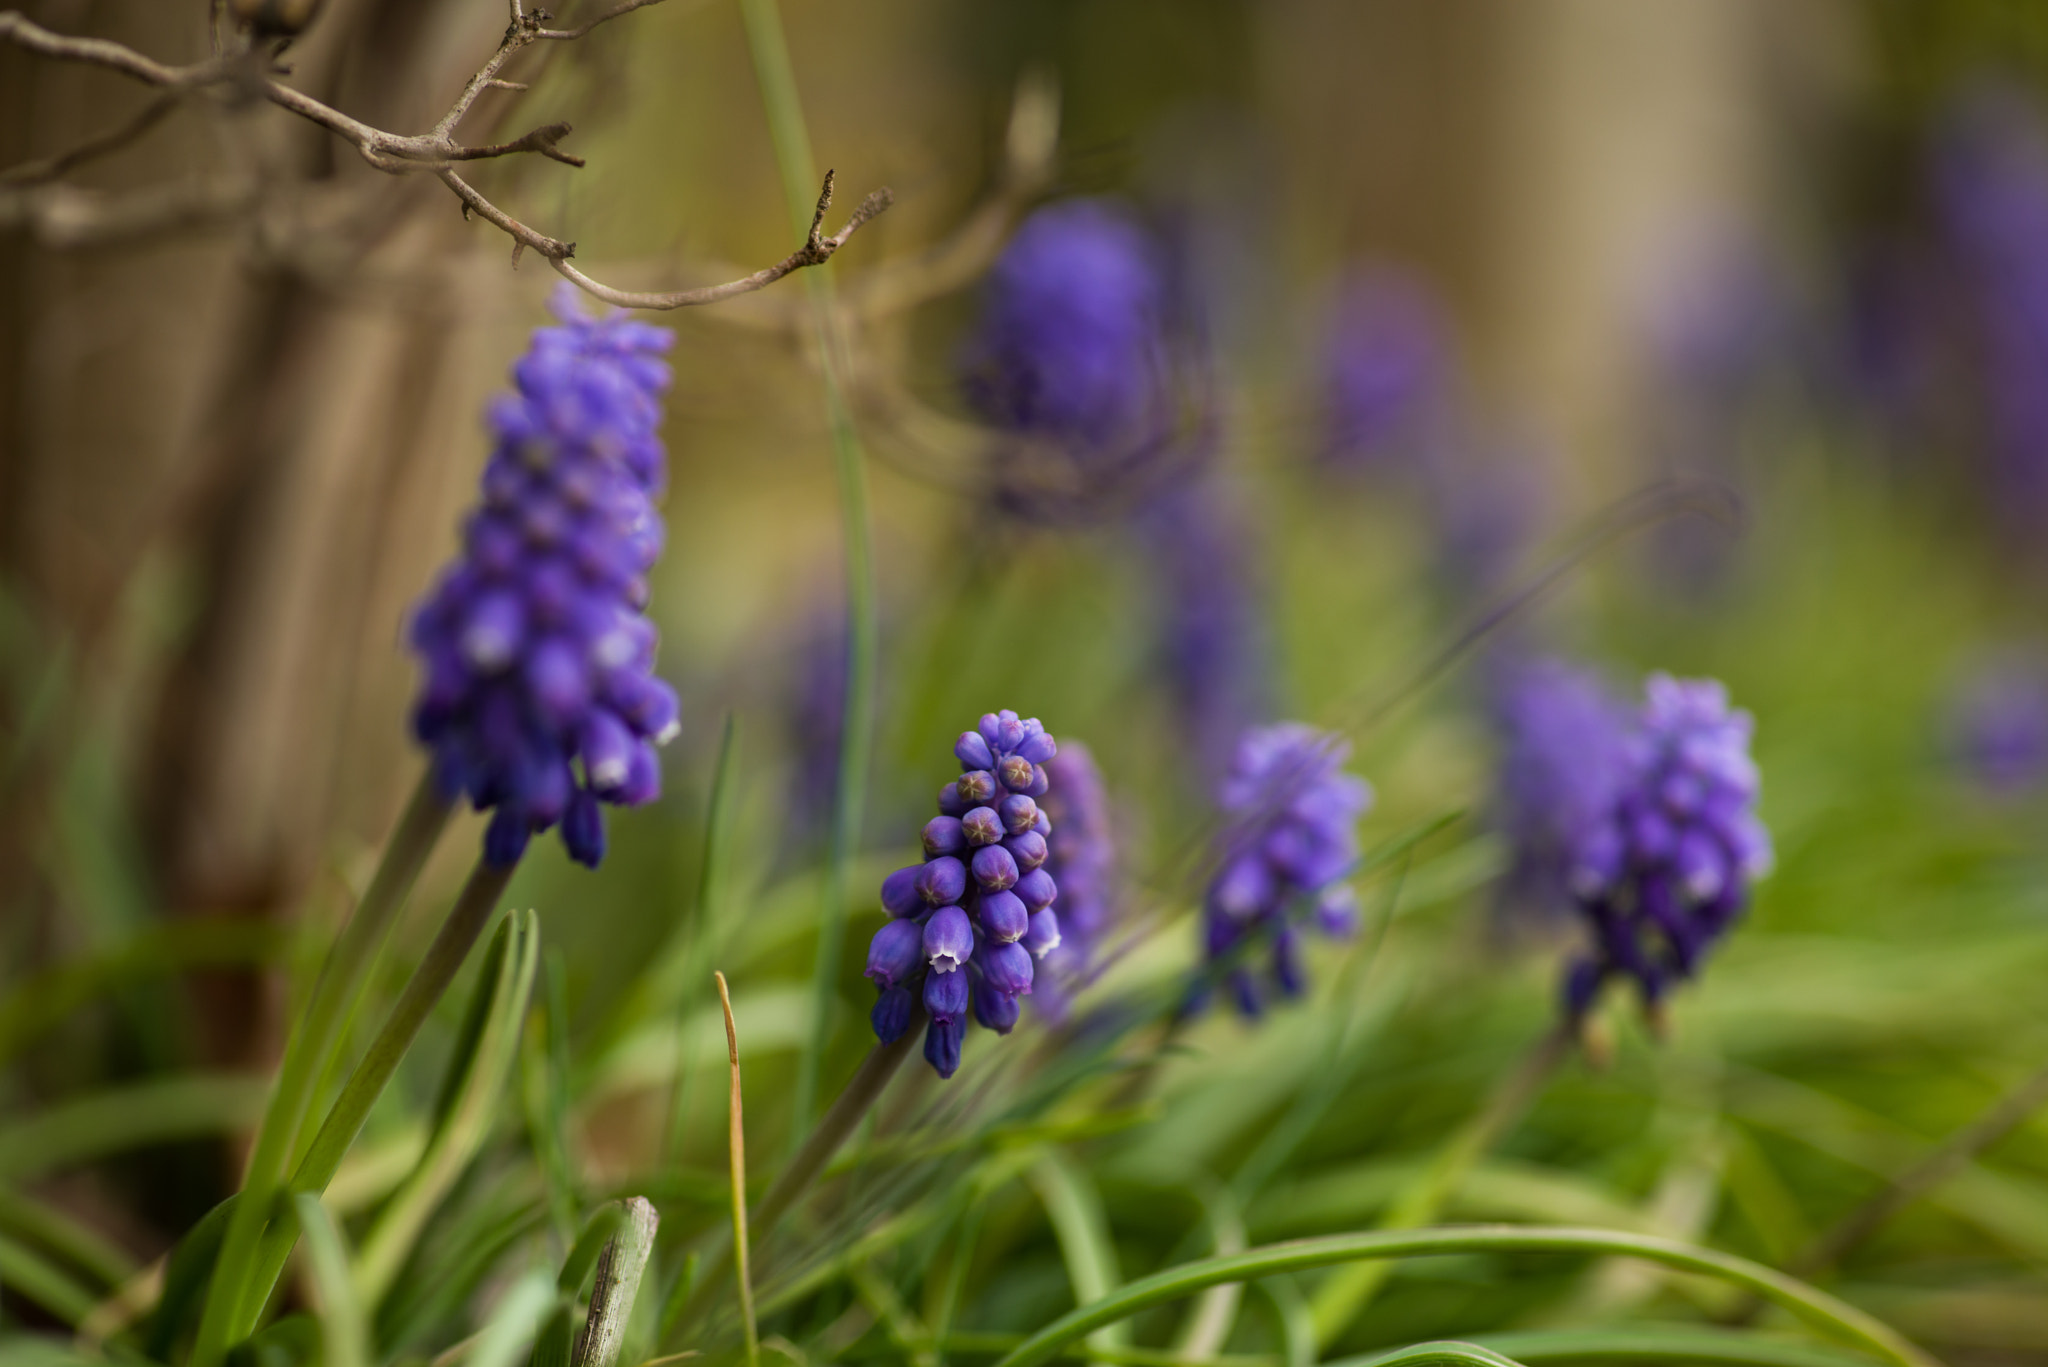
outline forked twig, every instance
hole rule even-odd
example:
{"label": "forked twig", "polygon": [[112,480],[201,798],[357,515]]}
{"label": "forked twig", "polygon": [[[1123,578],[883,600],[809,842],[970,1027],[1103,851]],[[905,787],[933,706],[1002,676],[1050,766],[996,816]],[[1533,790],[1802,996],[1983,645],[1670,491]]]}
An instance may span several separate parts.
{"label": "forked twig", "polygon": [[[472,146],[455,141],[454,131],[485,89],[525,89],[499,74],[515,54],[535,42],[577,40],[608,21],[662,0],[625,0],[574,29],[548,29],[540,15],[511,0],[511,21],[500,43],[430,132],[405,136],[374,127],[274,79],[269,52],[249,47],[184,66],[167,65],[114,41],[57,34],[16,11],[0,11],[0,39],[44,57],[103,67],[167,92],[131,122],[65,152],[0,173],[0,185],[39,186],[78,164],[134,141],[187,93],[227,88],[250,91],[344,139],[372,167],[392,176],[430,170],[459,198],[465,216],[478,215],[514,239],[513,263],[529,248],[543,256],[565,278],[599,299],[626,308],[669,309],[712,303],[761,289],[795,271],[824,263],[859,229],[892,204],[887,188],[870,193],[839,232],[827,238],[821,224],[834,189],[828,172],[813,225],[802,247],[772,266],[723,284],[659,294],[617,291],[568,264],[576,245],[538,232],[499,208],[451,169],[459,163],[534,153],[576,168],[586,163],[558,146],[573,130],[565,120],[546,124],[506,142]],[[146,190],[133,199],[92,199],[51,186],[56,193],[0,192],[0,225],[24,222],[54,246],[131,235],[160,222],[164,229],[187,226],[195,216],[190,192]],[[206,208],[226,212],[245,209],[251,194],[209,197]],[[118,231],[102,231],[101,217],[113,220]]]}

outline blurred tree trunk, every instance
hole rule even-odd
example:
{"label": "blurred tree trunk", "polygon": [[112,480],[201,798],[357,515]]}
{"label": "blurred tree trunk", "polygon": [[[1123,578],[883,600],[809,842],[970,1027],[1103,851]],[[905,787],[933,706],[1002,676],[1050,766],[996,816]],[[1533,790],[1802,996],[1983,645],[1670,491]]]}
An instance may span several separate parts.
{"label": "blurred tree trunk", "polygon": [[[407,780],[402,719],[410,672],[397,645],[403,611],[445,551],[479,442],[472,434],[476,384],[477,236],[430,178],[380,176],[324,132],[266,105],[225,114],[193,101],[128,150],[74,178],[116,192],[236,158],[306,211],[153,240],[58,252],[17,237],[0,268],[0,574],[53,636],[74,636],[85,666],[67,718],[78,729],[106,717],[128,599],[154,579],[185,612],[160,668],[140,677],[123,755],[154,902],[174,915],[271,916],[301,901],[336,831],[372,843],[384,832]],[[429,126],[503,29],[499,0],[334,0],[288,56],[298,86],[376,125],[412,131]],[[136,87],[106,72],[30,59],[0,50],[0,159],[9,164],[69,146],[127,116],[144,98]],[[170,62],[206,53],[205,0],[111,0],[93,5],[47,0],[28,13],[56,30],[114,37]],[[277,1033],[256,974],[217,975],[200,991],[206,1055],[216,1063],[258,1064],[274,1055]],[[61,887],[29,888],[37,833],[0,857],[7,906],[40,901],[61,921],[72,913]]]}

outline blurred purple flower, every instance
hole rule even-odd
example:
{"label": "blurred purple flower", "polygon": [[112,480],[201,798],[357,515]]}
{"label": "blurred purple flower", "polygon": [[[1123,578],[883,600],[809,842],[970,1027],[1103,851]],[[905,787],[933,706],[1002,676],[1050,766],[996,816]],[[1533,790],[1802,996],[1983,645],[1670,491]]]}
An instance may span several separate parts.
{"label": "blurred purple flower", "polygon": [[983,290],[981,315],[960,360],[961,381],[971,408],[1004,435],[992,460],[997,503],[1013,515],[1041,518],[1115,511],[1161,487],[1207,453],[1187,437],[1188,407],[1201,408],[1199,397],[1188,392],[1191,365],[1161,247],[1129,212],[1107,200],[1075,199],[1048,205],[1027,218],[995,264]]}
{"label": "blurred purple flower", "polygon": [[1108,792],[1089,748],[1071,740],[1046,767],[1052,786],[1040,804],[1054,824],[1044,868],[1059,886],[1058,914],[1061,936],[1059,944],[1046,954],[1034,994],[1037,1006],[1056,1018],[1064,1015],[1069,998],[1099,971],[1102,943],[1117,908],[1116,855]]}
{"label": "blurred purple flower", "polygon": [[1947,731],[1951,754],[1971,779],[1993,795],[2011,796],[2039,789],[2048,774],[2048,670],[2040,659],[2017,653],[2007,653],[1978,662],[1962,677],[1948,701]]}
{"label": "blurred purple flower", "polygon": [[677,732],[677,699],[653,673],[656,633],[645,617],[648,574],[661,550],[663,529],[650,501],[663,486],[664,454],[658,431],[670,370],[659,358],[673,335],[620,314],[594,320],[582,314],[574,288],[563,284],[553,302],[562,326],[539,329],[513,371],[517,392],[498,396],[487,413],[497,444],[482,476],[482,503],[465,524],[463,552],[415,611],[409,636],[425,672],[412,721],[446,792],[466,794],[477,809],[496,809],[485,839],[486,859],[502,867],[518,861],[531,834],[559,823],[571,857],[594,868],[606,848],[599,803],[635,805],[659,796],[660,776],[655,748]]}
{"label": "blurred purple flower", "polygon": [[1730,708],[1725,686],[1714,680],[1680,680],[1661,673],[1649,677],[1645,702],[1634,728],[1628,776],[1606,813],[1582,827],[1574,846],[1569,874],[1571,890],[1594,938],[1590,953],[1570,964],[1565,981],[1565,1007],[1573,1019],[1585,1015],[1606,979],[1617,974],[1634,978],[1646,1005],[1654,1008],[1674,980],[1692,977],[1706,952],[1746,909],[1751,882],[1767,873],[1773,857],[1769,835],[1754,812],[1759,777],[1749,751],[1753,723],[1749,713]]}
{"label": "blurred purple flower", "polygon": [[939,815],[923,828],[924,863],[899,869],[882,882],[881,901],[890,917],[871,943],[866,973],[880,993],[870,1021],[880,1042],[892,1043],[913,1025],[920,1005],[927,1018],[924,1055],[941,1078],[950,1078],[957,1068],[968,1014],[985,1027],[1006,1035],[1018,1020],[1018,998],[1034,991],[1035,963],[1061,944],[1061,922],[1051,907],[1059,889],[1046,866],[1054,825],[1035,800],[1050,791],[1046,766],[1059,750],[1038,721],[1005,711],[983,715],[975,730],[962,733],[953,749],[963,773],[939,791]]}
{"label": "blurred purple flower", "polygon": [[[1211,965],[1242,955],[1256,936],[1270,944],[1272,984],[1285,996],[1299,995],[1305,984],[1299,959],[1298,922],[1307,919],[1332,935],[1350,934],[1356,923],[1355,897],[1346,880],[1359,862],[1356,822],[1370,807],[1373,795],[1368,783],[1343,769],[1350,747],[1338,737],[1295,722],[1253,728],[1242,738],[1234,764],[1218,795],[1230,823],[1222,842],[1222,859],[1204,901],[1204,948]],[[1263,1009],[1264,994],[1252,970],[1240,961],[1221,971],[1239,1011],[1254,1016]],[[1200,1009],[1208,995],[1206,987],[1198,991],[1189,1009]]]}
{"label": "blurred purple flower", "polygon": [[2014,88],[1986,86],[1969,91],[1950,108],[1936,134],[1929,169],[1930,193],[1938,226],[1953,261],[1970,315],[1972,366],[1983,388],[1987,450],[1996,511],[2014,533],[2030,534],[2048,511],[2048,346],[2048,128],[2034,99]]}
{"label": "blurred purple flower", "polygon": [[1191,752],[1204,773],[1212,776],[1226,767],[1238,735],[1267,711],[1269,665],[1263,606],[1259,602],[1246,532],[1211,479],[1178,486],[1155,499],[1140,515],[1138,528],[1160,602],[1157,617],[1168,681]]}
{"label": "blurred purple flower", "polygon": [[1546,912],[1572,905],[1570,875],[1578,848],[1588,831],[1609,819],[1630,776],[1634,720],[1628,707],[1593,673],[1551,658],[1512,664],[1496,685],[1493,710],[1503,744],[1495,820],[1512,846],[1512,863],[1503,888],[1510,905]]}
{"label": "blurred purple flower", "polygon": [[1442,429],[1454,384],[1455,366],[1445,324],[1433,295],[1417,279],[1389,267],[1355,269],[1336,288],[1320,346],[1323,434],[1319,458],[1331,469],[1354,469],[1391,464],[1410,466],[1431,459],[1444,437]]}

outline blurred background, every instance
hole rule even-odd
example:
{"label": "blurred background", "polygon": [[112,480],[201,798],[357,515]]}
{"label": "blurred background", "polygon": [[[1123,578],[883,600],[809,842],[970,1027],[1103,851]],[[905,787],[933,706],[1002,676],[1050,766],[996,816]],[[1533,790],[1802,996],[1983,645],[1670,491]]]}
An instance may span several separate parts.
{"label": "blurred background", "polygon": [[[879,726],[835,1067],[862,1051],[860,962],[880,873],[910,858],[954,733],[985,709],[1012,706],[1093,747],[1117,800],[1137,923],[1157,928],[1124,969],[1163,978],[1196,957],[1184,846],[1210,816],[1218,736],[1290,716],[1345,731],[1378,794],[1367,845],[1422,830],[1369,972],[1330,949],[1315,998],[1260,1028],[1211,1020],[1160,1085],[1191,1125],[1155,1127],[1103,1159],[1104,1182],[1218,1161],[1304,1074],[1331,1024],[1369,997],[1395,1022],[1314,1133],[1267,1226],[1293,1233],[1348,1208],[1313,1181],[1431,1146],[1552,1012],[1564,924],[1502,893],[1488,681],[1508,653],[1570,655],[1627,682],[1654,668],[1721,677],[1752,712],[1779,870],[1659,1045],[1625,1017],[1613,1066],[1567,1073],[1516,1136],[1510,1156],[1749,1256],[1782,1257],[2046,1058],[2048,742],[2048,9],[2014,0],[1436,0],[1118,0],[1000,5],[784,0],[783,15],[819,165],[837,168],[843,208],[885,183],[897,202],[836,258],[878,530],[882,650]],[[76,173],[0,182],[0,1176],[66,1209],[144,1264],[227,1191],[295,1001],[416,778],[404,616],[449,555],[488,448],[480,418],[557,282],[423,176],[381,176],[329,135],[270,107],[191,107]],[[732,976],[750,1056],[748,1119],[771,1148],[805,1014],[845,637],[836,486],[800,279],[730,304],[673,313],[668,544],[652,606],[685,715],[658,804],[620,816],[601,876],[537,845],[510,897],[537,907],[561,969],[558,1021],[583,1058],[570,1141],[581,1171],[626,1174],[651,1162],[678,1050],[720,1058],[700,968]],[[586,170],[529,157],[482,164],[477,184],[611,285],[668,289],[754,270],[793,245],[740,18],[720,0],[672,0],[519,59],[531,92],[487,94],[470,136],[568,118]],[[1200,506],[1163,533],[1117,505],[1019,497],[962,377],[981,276],[1017,219],[1064,197],[1107,197],[1150,233],[1186,314],[1202,469],[1165,471]],[[1838,1288],[1961,1363],[2048,1361],[2048,1127],[2030,1124],[1859,1253]],[[503,32],[499,0],[332,0],[291,54],[294,84],[395,132],[427,128]],[[0,49],[0,167],[26,167],[142,110],[150,93],[108,73]],[[726,715],[741,723],[743,927],[676,939],[695,896],[711,767]],[[30,0],[33,19],[184,63],[207,51],[198,0]],[[205,1084],[62,1153],[7,1146],[6,1121],[107,1088]],[[1473,1302],[1478,1275],[1429,1263],[1359,1341],[1422,1335]],[[465,816],[400,932],[415,954],[474,848]],[[716,1168],[721,1100],[706,1086],[690,1143]],[[1588,1276],[1577,1304],[1682,1294]],[[649,963],[669,1028],[621,1013]],[[1058,130],[1050,155],[1018,161],[1019,118]]]}

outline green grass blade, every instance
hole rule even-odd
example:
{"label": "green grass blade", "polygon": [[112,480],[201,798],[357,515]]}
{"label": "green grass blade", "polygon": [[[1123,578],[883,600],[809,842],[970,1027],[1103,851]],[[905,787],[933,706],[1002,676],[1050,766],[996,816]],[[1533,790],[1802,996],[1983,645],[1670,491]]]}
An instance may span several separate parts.
{"label": "green grass blade", "polygon": [[1825,1293],[1755,1263],[1709,1249],[1645,1235],[1590,1229],[1475,1226],[1416,1230],[1387,1230],[1302,1240],[1184,1264],[1127,1284],[1114,1294],[1065,1315],[1004,1358],[998,1367],[1034,1367],[1055,1355],[1062,1346],[1150,1306],[1185,1297],[1210,1286],[1368,1259],[1389,1259],[1457,1253],[1547,1253],[1638,1257],[1682,1270],[1718,1278],[1756,1292],[1822,1332],[1856,1344],[1897,1367],[1935,1367],[1932,1359],[1873,1317]]}
{"label": "green grass blade", "polygon": [[18,1181],[148,1145],[232,1131],[252,1123],[262,1114],[269,1087],[267,1080],[245,1074],[194,1074],[154,1078],[59,1102],[0,1130],[0,1180]]}
{"label": "green grass blade", "polygon": [[469,1015],[481,1021],[474,1033],[465,1032],[469,1047],[451,1060],[443,1090],[447,1108],[415,1171],[384,1208],[363,1247],[355,1273],[356,1294],[363,1304],[374,1306],[383,1299],[433,1213],[489,1136],[519,1044],[538,961],[540,932],[537,914],[530,909],[513,913],[501,927],[478,983]]}
{"label": "green grass blade", "polygon": [[139,1270],[134,1260],[113,1242],[56,1207],[21,1192],[0,1186],[0,1231],[38,1246],[91,1276],[102,1287],[111,1288],[127,1282]]}
{"label": "green grass blade", "polygon": [[294,1196],[293,1205],[306,1247],[308,1266],[321,1302],[320,1322],[323,1346],[323,1367],[367,1367],[369,1335],[350,1270],[350,1258],[341,1232],[317,1197],[304,1192]]}
{"label": "green grass blade", "polygon": [[1528,1367],[1524,1363],[1478,1344],[1452,1341],[1439,1341],[1415,1345],[1371,1358],[1372,1367]]}
{"label": "green grass blade", "polygon": [[[1837,1349],[1757,1334],[1693,1326],[1512,1332],[1479,1336],[1478,1344],[1528,1367],[1545,1367],[1549,1364],[1615,1364],[1620,1367],[1644,1363],[1692,1364],[1696,1367],[1867,1367],[1868,1358]],[[1332,1360],[1324,1367],[1386,1367],[1399,1359],[1395,1355],[1373,1354]]]}
{"label": "green grass blade", "polygon": [[34,1250],[11,1239],[0,1237],[0,1284],[41,1307],[67,1324],[75,1326],[93,1309],[97,1298],[73,1277]]}
{"label": "green grass blade", "polygon": [[[1046,1151],[1030,1171],[1030,1181],[1045,1208],[1063,1257],[1077,1306],[1084,1306],[1110,1295],[1121,1282],[1119,1266],[1100,1196],[1088,1175],[1055,1149]],[[1121,1323],[1108,1325],[1089,1336],[1090,1348],[1113,1348],[1125,1346],[1129,1339]]]}
{"label": "green grass blade", "polygon": [[639,1290],[649,1262],[660,1220],[652,1203],[638,1196],[624,1202],[618,1232],[606,1243],[598,1261],[584,1329],[577,1342],[572,1361],[575,1367],[614,1367],[619,1360]]}
{"label": "green grass blade", "polygon": [[[794,1100],[793,1147],[806,1138],[817,1105],[823,1057],[833,1023],[847,908],[849,869],[860,840],[873,739],[873,702],[878,640],[875,558],[865,459],[848,405],[828,264],[803,272],[813,312],[840,501],[847,596],[847,646],[840,753],[814,975],[814,1009],[809,1042],[801,1054]],[[740,6],[793,227],[800,236],[808,234],[820,186],[776,0],[742,0]]]}
{"label": "green grass blade", "polygon": [[544,1270],[536,1269],[518,1280],[499,1301],[468,1358],[466,1367],[514,1367],[521,1348],[534,1338],[543,1318],[555,1307],[557,1300],[554,1282]]}

